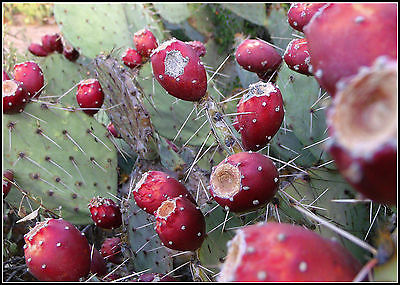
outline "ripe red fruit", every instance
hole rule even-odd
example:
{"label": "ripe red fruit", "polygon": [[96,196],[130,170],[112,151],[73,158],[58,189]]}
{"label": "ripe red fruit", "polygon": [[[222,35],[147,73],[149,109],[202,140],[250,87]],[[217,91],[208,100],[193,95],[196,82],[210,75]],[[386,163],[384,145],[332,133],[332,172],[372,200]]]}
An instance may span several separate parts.
{"label": "ripe red fruit", "polygon": [[8,170],[3,171],[3,183],[2,181],[3,187],[3,198],[5,198],[8,194],[13,184],[5,179],[6,178],[11,181],[15,180],[14,179],[14,174],[12,170],[6,169]]}
{"label": "ripe red fruit", "polygon": [[74,62],[79,58],[79,51],[70,45],[66,45],[64,48],[63,53],[64,57],[69,60],[69,61]]}
{"label": "ripe red fruit", "polygon": [[239,124],[237,116],[235,116],[234,121],[233,119],[232,125],[235,129],[235,130],[239,132],[240,130]]}
{"label": "ripe red fruit", "polygon": [[94,222],[96,226],[106,229],[112,229],[120,227],[122,224],[122,215],[119,206],[112,201],[112,199],[107,199],[99,197],[94,197],[89,201],[88,207],[91,213],[91,217]]}
{"label": "ripe red fruit", "polygon": [[128,48],[122,57],[124,64],[130,68],[134,68],[140,66],[142,63],[142,58],[140,54],[134,49],[130,48]]}
{"label": "ripe red fruit", "polygon": [[235,55],[236,60],[239,65],[246,70],[257,73],[261,77],[265,78],[271,75],[274,71],[278,69],[282,61],[282,57],[273,46],[266,42],[262,40],[252,39],[246,39],[239,44],[236,50]]}
{"label": "ripe red fruit", "polygon": [[120,264],[122,263],[121,252],[121,242],[120,238],[115,237],[117,238],[107,238],[103,243],[101,247],[100,252],[104,259],[115,264]]}
{"label": "ripe red fruit", "polygon": [[145,58],[149,58],[153,50],[157,48],[158,46],[157,40],[151,31],[146,29],[141,29],[143,30],[138,31],[134,34],[133,41],[135,46],[138,53]]}
{"label": "ripe red fruit", "polygon": [[18,113],[23,111],[25,106],[29,99],[29,97],[21,82],[14,80],[7,80],[3,82],[3,113],[7,114],[11,114]]}
{"label": "ripe red fruit", "polygon": [[233,212],[246,212],[261,207],[270,201],[278,190],[279,180],[279,174],[273,162],[263,154],[250,152],[241,152],[230,156],[213,168],[210,179],[209,191],[217,203]]}
{"label": "ripe red fruit", "polygon": [[398,113],[397,108],[398,104],[397,77],[397,62],[386,58],[378,58],[373,66],[362,70],[344,85],[343,89],[339,89],[328,112],[327,121],[330,137],[328,150],[332,156],[339,171],[354,188],[365,196],[379,203],[395,205],[397,198],[397,121]]}
{"label": "ripe red fruit", "polygon": [[190,41],[188,42],[184,42],[193,48],[198,56],[201,57],[203,57],[206,53],[206,49],[203,43],[199,41]]}
{"label": "ripe red fruit", "polygon": [[189,199],[192,203],[196,203],[195,201],[185,186],[174,178],[163,172],[159,171],[148,171],[142,175],[140,180],[132,191],[133,196],[138,206],[147,212],[147,213],[152,214],[160,207],[161,203],[169,198],[173,198],[181,196]]}
{"label": "ripe red fruit", "polygon": [[82,277],[87,276],[90,270],[91,261],[90,258],[90,246],[85,236],[72,224],[62,219],[48,219],[39,223],[27,234],[24,237],[26,243],[24,247],[25,251],[25,260],[30,272],[40,281],[77,281]]}
{"label": "ripe red fruit", "polygon": [[340,80],[349,76],[355,75],[362,66],[371,66],[374,61],[377,57],[385,55],[397,61],[397,5],[392,3],[356,3],[352,4],[344,3],[331,3],[313,18],[310,22],[304,29],[308,44],[314,76],[319,83],[330,95],[335,96],[337,87],[336,85]]}
{"label": "ripe red fruit", "polygon": [[311,57],[307,45],[307,39],[304,38],[300,39],[295,39],[291,41],[288,45],[284,54],[284,60],[288,67],[293,70],[299,73],[306,75],[312,75]]}
{"label": "ripe red fruit", "polygon": [[269,223],[252,225],[238,230],[236,235],[228,244],[228,254],[220,274],[218,281],[223,282],[235,281],[240,282],[258,281],[273,282],[317,282],[352,281],[361,269],[360,263],[342,246],[337,242],[323,238],[312,231],[296,225],[267,222]]}
{"label": "ripe red fruit", "polygon": [[3,70],[3,81],[8,80],[10,80],[10,77],[9,76],[5,70]]}
{"label": "ripe red fruit", "polygon": [[90,271],[92,274],[96,274],[98,276],[104,276],[107,272],[107,268],[106,263],[103,257],[97,249],[92,245],[90,249],[91,249],[91,264]]}
{"label": "ripe red fruit", "polygon": [[303,32],[303,27],[307,25],[310,21],[314,14],[321,10],[328,3],[292,3],[288,11],[288,22],[291,27],[301,32]]}
{"label": "ripe red fruit", "polygon": [[152,68],[154,76],[160,84],[170,95],[186,101],[198,101],[206,94],[207,86],[207,80],[205,68],[199,57],[193,48],[183,42],[176,39],[172,39],[165,42],[154,51],[151,57]]}
{"label": "ripe red fruit", "polygon": [[277,132],[280,127],[284,117],[283,101],[281,93],[279,89],[271,83],[265,83],[260,81],[254,84],[249,84],[249,91],[242,97],[237,106],[237,118],[238,122],[237,126],[241,135],[243,146],[245,150],[250,150],[255,151],[260,149],[266,145]]}
{"label": "ripe red fruit", "polygon": [[114,125],[112,125],[114,124],[110,122],[107,126],[107,130],[116,138],[121,138],[120,134],[118,134],[118,132],[116,130]]}
{"label": "ripe red fruit", "polygon": [[44,47],[40,44],[35,43],[31,43],[28,48],[28,49],[33,55],[41,57],[46,57],[49,53],[48,51],[44,49]]}
{"label": "ripe red fruit", "polygon": [[104,101],[104,94],[101,85],[97,79],[87,79],[81,81],[78,85],[76,94],[76,98],[79,105],[87,115],[93,115],[97,113],[99,109],[102,105]]}
{"label": "ripe red fruit", "polygon": [[184,197],[176,197],[176,198],[165,200],[157,210],[155,214],[156,220],[156,225],[155,229],[163,244],[170,249],[186,251],[194,251],[200,247],[205,237],[205,232],[206,228],[205,219],[199,208],[188,199]]}
{"label": "ripe red fruit", "polygon": [[27,61],[22,63],[14,65],[14,78],[15,80],[23,83],[23,87],[28,93],[28,97],[35,98],[39,97],[41,92],[44,85],[44,78],[42,70],[39,65],[35,62],[31,61]]}
{"label": "ripe red fruit", "polygon": [[60,35],[56,33],[52,34],[47,34],[41,37],[41,41],[42,43],[43,49],[49,53],[55,52],[55,51],[59,53],[63,53],[63,48],[64,50],[62,39]]}

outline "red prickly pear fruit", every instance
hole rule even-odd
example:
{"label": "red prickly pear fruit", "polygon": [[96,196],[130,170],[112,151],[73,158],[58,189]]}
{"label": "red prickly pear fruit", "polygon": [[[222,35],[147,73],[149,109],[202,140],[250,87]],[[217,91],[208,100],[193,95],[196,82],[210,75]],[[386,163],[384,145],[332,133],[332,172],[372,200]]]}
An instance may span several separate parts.
{"label": "red prickly pear fruit", "polygon": [[275,70],[276,71],[281,64],[282,60],[281,56],[273,46],[266,42],[262,40],[252,39],[246,39],[239,44],[236,50],[235,55],[236,60],[239,65],[246,70],[257,73],[265,78],[272,74]]}
{"label": "red prickly pear fruit", "polygon": [[244,149],[255,151],[260,149],[266,145],[277,132],[280,127],[284,117],[283,101],[281,93],[279,89],[271,83],[265,83],[260,81],[254,84],[249,84],[249,91],[242,97],[237,106],[237,111],[239,114],[237,115],[239,132],[241,134],[242,142]]}
{"label": "red prickly pear fruit", "polygon": [[3,114],[10,114],[19,113],[23,111],[25,106],[29,99],[29,97],[21,82],[14,80],[7,80],[3,82]]}
{"label": "red prickly pear fruit", "polygon": [[190,41],[188,42],[184,42],[193,48],[198,56],[201,57],[203,57],[206,53],[206,49],[203,43],[199,41]]}
{"label": "red prickly pear fruit", "polygon": [[352,281],[361,269],[361,264],[341,245],[335,241],[326,239],[312,231],[296,225],[271,222],[263,224],[251,225],[237,231],[236,235],[228,244],[228,253],[220,274],[218,281],[223,282],[235,281],[240,282],[258,281],[271,282],[325,282]]}
{"label": "red prickly pear fruit", "polygon": [[91,248],[91,264],[90,271],[92,274],[96,274],[98,276],[102,276],[106,275],[107,271],[107,268],[105,260],[99,251],[92,245]]}
{"label": "red prickly pear fruit", "polygon": [[72,224],[62,219],[46,219],[45,221],[37,223],[35,227],[28,233],[24,237],[26,243],[24,247],[25,253],[25,260],[31,274],[41,281],[77,281],[82,277],[86,277],[89,273],[91,264],[90,253],[90,246],[85,236]]}
{"label": "red prickly pear fruit", "polygon": [[284,54],[284,60],[287,65],[290,69],[302,74],[307,75],[312,75],[311,57],[307,45],[307,39],[303,38],[299,39],[295,39],[291,41],[288,45]]}
{"label": "red prickly pear fruit", "polygon": [[116,131],[114,124],[110,122],[107,126],[107,130],[113,135],[113,137],[117,138],[121,138],[120,134]]}
{"label": "red prickly pear fruit", "polygon": [[121,242],[120,238],[115,237],[117,238],[107,238],[103,243],[101,247],[100,252],[104,259],[115,264],[120,264],[122,263],[121,250]]}
{"label": "red prickly pear fruit", "polygon": [[3,171],[3,198],[5,198],[8,194],[12,186],[12,183],[7,180],[13,181],[14,179],[14,173],[12,170],[6,169],[8,170]]}
{"label": "red prickly pear fruit", "polygon": [[397,66],[397,61],[382,57],[376,60],[372,67],[361,69],[359,73],[350,79],[339,89],[327,114],[327,124],[329,129],[330,139],[326,145],[327,149],[333,158],[339,171],[344,177],[358,192],[376,202],[386,204],[395,205],[397,198],[397,119],[398,115]]}
{"label": "red prickly pear fruit", "polygon": [[87,115],[93,115],[97,113],[102,105],[104,101],[104,94],[101,85],[97,79],[87,79],[80,82],[77,87],[76,98],[79,105]]}
{"label": "red prickly pear fruit", "polygon": [[40,44],[35,43],[31,43],[28,48],[29,51],[34,55],[40,57],[46,57],[49,53],[48,51],[44,49],[44,47]]}
{"label": "red prickly pear fruit", "polygon": [[69,61],[74,62],[79,58],[79,51],[70,45],[66,45],[64,48],[63,53],[64,57],[69,60]]}
{"label": "red prickly pear fruit", "polygon": [[352,4],[344,3],[331,3],[320,12],[315,15],[310,22],[304,29],[308,44],[314,76],[319,83],[331,96],[335,96],[337,87],[336,84],[342,79],[357,74],[360,67],[367,66],[371,66],[374,61],[377,57],[385,55],[397,61],[397,4],[389,3],[356,3]]}
{"label": "red prickly pear fruit", "polygon": [[207,86],[207,78],[205,68],[199,57],[192,47],[177,39],[172,39],[165,42],[153,51],[151,58],[152,67],[154,76],[160,84],[170,95],[186,101],[198,101],[206,94]]}
{"label": "red prickly pear fruit", "polygon": [[23,87],[27,92],[29,97],[34,98],[39,97],[42,90],[44,86],[44,78],[42,70],[39,65],[35,62],[31,61],[28,61],[15,65],[13,70],[14,75],[14,79],[23,83]]}
{"label": "red prickly pear fruit", "polygon": [[176,197],[176,198],[165,200],[157,210],[155,213],[156,223],[155,229],[163,244],[167,247],[171,249],[185,251],[193,251],[199,248],[204,240],[206,227],[204,215],[202,213],[199,208],[188,199],[184,197]]}
{"label": "red prickly pear fruit", "polygon": [[310,21],[313,16],[325,6],[328,4],[326,3],[292,3],[288,11],[288,22],[291,27],[296,30],[303,32],[303,27],[307,25]]}
{"label": "red prickly pear fruit", "polygon": [[174,278],[167,275],[167,276],[162,275],[164,274],[154,273],[144,273],[140,275],[134,282],[174,282],[178,281],[178,280]]}
{"label": "red prickly pear fruit", "polygon": [[8,80],[10,80],[10,78],[8,74],[4,69],[3,72],[3,81]]}
{"label": "red prickly pear fruit", "polygon": [[52,34],[47,34],[41,37],[41,40],[43,49],[49,53],[55,52],[55,51],[59,53],[63,53],[64,46],[63,45],[62,39],[60,35],[56,33]]}
{"label": "red prickly pear fruit", "polygon": [[149,58],[154,49],[158,48],[158,44],[157,40],[151,31],[147,29],[143,29],[139,31],[138,31],[134,34],[133,41],[135,46],[138,53],[145,58]]}
{"label": "red prickly pear fruit", "polygon": [[279,181],[279,174],[273,162],[266,156],[262,154],[253,152],[240,152],[230,156],[213,168],[210,179],[210,184],[208,188],[215,201],[224,208],[234,212],[247,212],[258,208],[269,202],[274,196],[278,189]]}
{"label": "red prickly pear fruit", "polygon": [[236,115],[233,121],[232,125],[238,133],[240,130],[238,119],[238,118]]}
{"label": "red prickly pear fruit", "polygon": [[129,48],[128,48],[122,57],[124,64],[130,68],[134,68],[140,66],[142,63],[142,57],[135,49]]}
{"label": "red prickly pear fruit", "polygon": [[120,227],[122,224],[122,215],[119,206],[111,199],[107,199],[100,197],[94,197],[89,201],[88,207],[91,213],[91,217],[94,222],[96,226],[106,229],[112,229]]}
{"label": "red prickly pear fruit", "polygon": [[132,191],[132,193],[137,205],[148,213],[153,214],[161,206],[162,202],[169,198],[173,198],[181,196],[189,199],[192,203],[197,204],[185,186],[177,180],[166,173],[159,171],[148,171],[142,175],[140,180]]}

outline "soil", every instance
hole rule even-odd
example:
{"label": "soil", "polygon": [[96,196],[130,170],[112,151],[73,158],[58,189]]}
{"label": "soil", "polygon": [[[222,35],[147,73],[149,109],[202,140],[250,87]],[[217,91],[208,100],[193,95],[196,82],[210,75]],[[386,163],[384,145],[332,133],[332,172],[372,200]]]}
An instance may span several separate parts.
{"label": "soil", "polygon": [[28,46],[32,43],[41,43],[41,37],[46,34],[61,33],[58,26],[53,18],[48,19],[47,23],[37,23],[29,25],[24,24],[22,20],[18,20],[18,16],[15,21],[14,19],[12,24],[7,23],[3,25],[3,48],[7,49],[12,47],[16,48],[18,53],[24,54],[27,50]]}

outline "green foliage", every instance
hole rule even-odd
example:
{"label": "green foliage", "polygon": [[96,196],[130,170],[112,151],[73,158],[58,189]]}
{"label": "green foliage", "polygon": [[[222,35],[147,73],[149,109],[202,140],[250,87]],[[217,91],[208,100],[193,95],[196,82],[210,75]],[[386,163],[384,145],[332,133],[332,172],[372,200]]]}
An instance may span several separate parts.
{"label": "green foliage", "polygon": [[3,3],[4,18],[6,22],[12,24],[16,21],[15,16],[18,15],[23,15],[23,20],[25,24],[33,24],[39,22],[45,22],[48,18],[52,16],[53,12],[53,4],[49,3]]}

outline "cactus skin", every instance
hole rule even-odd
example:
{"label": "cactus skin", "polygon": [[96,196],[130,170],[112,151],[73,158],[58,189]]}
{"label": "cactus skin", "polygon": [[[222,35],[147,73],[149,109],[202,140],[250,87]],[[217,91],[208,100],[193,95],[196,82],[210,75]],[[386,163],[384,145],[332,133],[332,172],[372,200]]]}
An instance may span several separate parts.
{"label": "cactus skin", "polygon": [[102,276],[106,275],[107,271],[107,268],[105,260],[99,251],[92,245],[91,248],[91,264],[90,271],[92,274],[96,274],[98,276]]}
{"label": "cactus skin", "polygon": [[133,39],[134,44],[138,53],[145,58],[149,58],[154,49],[158,48],[158,44],[157,40],[154,35],[151,31],[146,29],[142,29],[142,30],[135,32]]}
{"label": "cactus skin", "polygon": [[23,83],[15,80],[7,80],[3,82],[3,114],[10,114],[19,113],[23,111],[25,106],[28,102],[29,98],[28,94],[23,87]]}
{"label": "cactus skin", "polygon": [[44,49],[44,47],[40,44],[35,43],[31,43],[28,48],[29,51],[34,55],[40,57],[46,57],[49,53],[48,51]]}
{"label": "cactus skin", "polygon": [[19,64],[16,64],[13,69],[14,79],[18,81],[23,82],[23,88],[28,92],[28,96],[32,98],[36,98],[40,96],[42,87],[44,86],[44,79],[43,72],[40,66],[36,62],[32,61],[26,61]]}
{"label": "cactus skin", "polygon": [[395,60],[397,59],[397,5],[390,3],[338,4],[331,4],[323,9],[321,13],[317,14],[304,29],[308,44],[314,76],[319,83],[330,95],[335,96],[337,89],[336,85],[339,80],[356,74],[361,66],[371,66],[375,59],[380,56],[386,55]]}
{"label": "cactus skin", "polygon": [[247,39],[240,43],[237,48],[235,53],[235,57],[238,64],[248,71],[263,75],[267,78],[274,71],[279,67],[282,61],[281,55],[271,45],[264,41],[260,40],[251,39]]}
{"label": "cactus skin", "polygon": [[96,225],[96,226],[107,229],[119,228],[122,224],[122,217],[120,209],[118,205],[111,199],[105,199],[100,197],[96,197],[90,200],[88,207],[91,213],[91,216]]}
{"label": "cactus skin", "polygon": [[142,63],[142,59],[141,55],[137,52],[137,50],[130,48],[128,48],[122,57],[124,64],[130,68],[134,68],[140,66]]}
{"label": "cactus skin", "polygon": [[279,89],[271,83],[258,82],[249,86],[249,91],[245,94],[243,96],[239,102],[237,108],[238,115],[237,116],[239,132],[241,134],[242,142],[244,149],[247,150],[257,151],[264,147],[278,131],[282,123],[284,116],[283,99]]}
{"label": "cactus skin", "polygon": [[210,178],[210,185],[209,189],[215,201],[223,207],[225,207],[234,212],[245,212],[256,209],[264,205],[272,199],[278,188],[279,175],[272,161],[264,155],[259,153],[245,152],[241,152],[230,156],[220,163],[213,171]]}
{"label": "cactus skin", "polygon": [[307,43],[307,39],[304,38],[300,39],[295,39],[290,42],[287,47],[284,56],[284,60],[289,68],[302,74],[308,75],[312,75],[312,68],[310,62],[311,58],[308,50]]}
{"label": "cactus skin", "polygon": [[63,53],[63,48],[64,50],[62,39],[60,35],[56,33],[52,34],[47,34],[43,36],[42,36],[41,40],[43,49],[49,53],[55,52],[62,53]]}
{"label": "cactus skin", "polygon": [[3,176],[2,180],[3,188],[3,198],[5,198],[7,196],[11,189],[12,185],[13,184],[5,179],[7,179],[11,181],[15,180],[14,179],[14,174],[12,170],[6,169],[8,170],[3,171]]}
{"label": "cactus skin", "polygon": [[48,219],[39,223],[24,237],[26,245],[24,249],[25,251],[25,259],[30,272],[40,281],[77,281],[82,277],[86,277],[90,270],[91,261],[90,254],[90,246],[85,236],[72,224],[62,219]]}
{"label": "cactus skin", "polygon": [[204,241],[206,225],[204,217],[199,208],[188,199],[184,197],[177,197],[164,201],[155,213],[156,221],[156,225],[155,229],[158,235],[165,246],[172,249],[184,251],[193,251],[199,248]]}
{"label": "cactus skin", "polygon": [[[93,115],[97,113],[99,108],[101,107],[104,101],[104,94],[101,85],[97,79],[87,79],[81,81],[78,85],[76,93],[76,98],[78,103],[81,108],[83,108],[83,112],[89,115]],[[89,107],[90,109],[85,109]]]}
{"label": "cactus skin", "polygon": [[172,39],[161,44],[152,54],[151,59],[153,73],[156,79],[170,95],[186,101],[198,101],[205,95],[207,87],[207,81],[205,68],[201,62],[199,57],[192,47],[177,39]]}
{"label": "cactus skin", "polygon": [[4,69],[3,72],[3,81],[8,80],[10,80],[10,78],[8,74]]}
{"label": "cactus skin", "polygon": [[105,260],[115,264],[120,264],[122,263],[121,252],[121,239],[117,237],[113,238],[106,238],[101,247],[100,252],[102,256]]}
{"label": "cactus skin", "polygon": [[[4,167],[15,170],[15,179],[19,186],[30,195],[41,198],[43,204],[50,209],[62,209],[62,218],[76,224],[85,224],[91,221],[87,205],[92,197],[99,196],[107,197],[117,189],[117,175],[116,168],[117,156],[115,148],[106,136],[109,132],[93,118],[80,111],[73,112],[55,108],[62,108],[62,105],[54,105],[38,104],[32,102],[25,107],[25,111],[35,117],[29,116],[23,113],[3,116],[3,136],[8,145],[4,150]],[[7,200],[14,205],[19,205],[23,196],[19,191],[13,191],[7,196]],[[26,201],[22,205],[29,207]]]}
{"label": "cactus skin", "polygon": [[388,60],[388,58],[380,58],[372,66],[361,71],[345,84],[344,88],[338,91],[329,112],[328,120],[329,132],[332,139],[328,144],[328,148],[338,168],[350,184],[367,197],[377,202],[395,205],[397,200],[397,189],[396,185],[397,167],[396,159],[397,155],[397,120],[393,120],[393,116],[397,116],[397,62]]}
{"label": "cactus skin", "polygon": [[64,57],[68,60],[72,62],[75,62],[79,57],[79,51],[70,45],[66,45],[64,48],[63,53]]}
{"label": "cactus skin", "polygon": [[308,282],[317,281],[321,282],[334,281],[352,281],[361,268],[360,263],[344,248],[336,242],[324,239],[315,233],[299,226],[270,222],[265,224],[252,225],[240,230],[231,242],[228,256],[221,273],[219,281],[240,281],[291,282]]}
{"label": "cactus skin", "polygon": [[144,174],[140,180],[136,185],[135,189],[132,190],[132,194],[138,206],[150,214],[154,214],[155,211],[161,206],[162,202],[170,198],[174,198],[182,196],[188,199],[193,203],[197,203],[195,201],[186,188],[186,187],[174,178],[163,172],[159,171],[149,171]]}
{"label": "cactus skin", "polygon": [[314,15],[315,14],[319,11],[323,9],[327,4],[325,3],[292,3],[288,11],[288,22],[290,26],[294,29],[298,31],[303,32],[303,28],[308,24]]}

